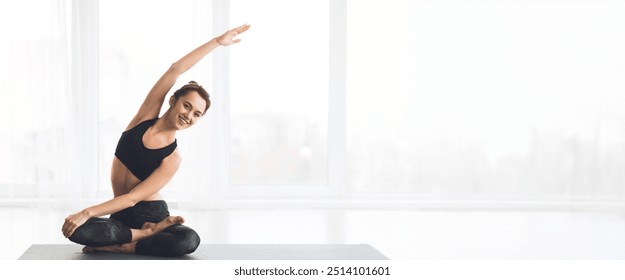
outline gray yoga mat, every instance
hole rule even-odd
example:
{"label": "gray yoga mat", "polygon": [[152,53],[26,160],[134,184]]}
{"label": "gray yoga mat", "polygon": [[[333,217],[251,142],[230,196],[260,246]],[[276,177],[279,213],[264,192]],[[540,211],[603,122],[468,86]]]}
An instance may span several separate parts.
{"label": "gray yoga mat", "polygon": [[123,254],[100,252],[86,254],[81,252],[83,246],[75,244],[33,244],[22,255],[18,260],[173,260],[293,260],[387,260],[388,258],[370,245],[366,244],[252,244],[202,244],[194,253],[181,257],[171,258],[157,257],[133,254]]}

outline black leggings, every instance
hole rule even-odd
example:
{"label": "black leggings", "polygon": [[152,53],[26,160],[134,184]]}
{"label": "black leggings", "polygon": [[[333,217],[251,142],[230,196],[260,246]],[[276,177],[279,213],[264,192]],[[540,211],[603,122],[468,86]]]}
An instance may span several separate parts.
{"label": "black leggings", "polygon": [[[132,238],[131,229],[140,229],[145,222],[158,223],[170,215],[165,201],[159,200],[157,201],[142,201],[131,207],[110,215],[110,218],[91,218],[84,224],[77,228],[75,232],[69,238],[72,242],[92,247],[96,247],[129,243]],[[180,256],[194,252],[200,243],[200,237],[194,230],[186,226],[177,224],[169,227],[154,235],[141,239],[137,242],[135,252],[138,254],[169,257]]]}

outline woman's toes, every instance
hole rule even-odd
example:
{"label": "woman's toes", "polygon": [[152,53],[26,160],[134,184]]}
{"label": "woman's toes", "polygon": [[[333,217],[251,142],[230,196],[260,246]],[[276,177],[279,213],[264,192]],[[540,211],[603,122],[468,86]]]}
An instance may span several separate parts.
{"label": "woman's toes", "polygon": [[142,225],[141,229],[152,229],[156,227],[156,223],[146,222]]}

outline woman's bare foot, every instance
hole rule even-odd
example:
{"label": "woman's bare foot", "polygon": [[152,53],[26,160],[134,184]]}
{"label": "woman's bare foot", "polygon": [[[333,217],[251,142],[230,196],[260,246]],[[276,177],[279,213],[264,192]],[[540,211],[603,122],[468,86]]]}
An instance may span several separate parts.
{"label": "woman's bare foot", "polygon": [[145,232],[149,235],[148,236],[159,232],[173,225],[178,224],[183,224],[184,222],[184,218],[180,216],[168,216],[168,217],[157,223],[152,223],[148,222],[144,223],[141,229],[147,231]]}
{"label": "woman's bare foot", "polygon": [[118,245],[114,245],[98,247],[92,247],[86,246],[82,249],[83,253],[103,252],[120,253],[134,253],[136,245],[136,242],[130,242],[132,243],[127,243]]}
{"label": "woman's bare foot", "polygon": [[147,222],[143,224],[141,229],[131,229],[132,236],[131,241],[137,241],[155,234],[171,226],[176,224],[180,224],[184,223],[184,218],[177,216],[170,216],[157,223]]}

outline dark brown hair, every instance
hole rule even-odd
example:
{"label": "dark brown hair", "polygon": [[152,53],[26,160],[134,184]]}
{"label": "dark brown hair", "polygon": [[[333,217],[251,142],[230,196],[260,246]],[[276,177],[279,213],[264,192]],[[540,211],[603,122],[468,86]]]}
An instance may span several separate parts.
{"label": "dark brown hair", "polygon": [[206,102],[206,107],[204,111],[204,113],[208,110],[211,104],[210,99],[210,97],[207,91],[195,81],[190,81],[190,82],[183,86],[175,92],[174,93],[174,99],[176,103],[178,99],[178,98],[183,96],[189,93],[189,92],[196,91]]}

